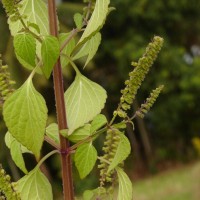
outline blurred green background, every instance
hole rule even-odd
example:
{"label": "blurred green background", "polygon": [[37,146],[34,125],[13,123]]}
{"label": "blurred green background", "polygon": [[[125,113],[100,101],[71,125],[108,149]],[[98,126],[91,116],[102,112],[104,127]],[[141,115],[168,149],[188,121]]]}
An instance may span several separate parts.
{"label": "blurred green background", "polygon": [[[166,85],[163,92],[152,109],[147,115],[144,120],[136,119],[134,132],[131,127],[127,127],[127,135],[131,141],[132,149],[132,153],[126,163],[126,169],[134,184],[136,200],[154,199],[179,200],[189,199],[194,200],[200,199],[199,190],[194,188],[200,188],[200,166],[196,161],[198,160],[200,145],[200,51],[200,0],[181,0],[177,1],[171,0],[166,1],[164,0],[111,0],[111,5],[117,9],[109,14],[106,24],[102,30],[102,43],[95,58],[83,72],[83,73],[102,85],[108,91],[108,100],[105,108],[103,112],[109,119],[118,103],[120,95],[120,91],[123,87],[124,82],[128,76],[128,72],[132,70],[131,61],[137,61],[142,55],[145,49],[146,45],[150,42],[154,35],[159,35],[165,39],[164,46],[156,62],[148,75],[137,96],[137,99],[132,106],[133,112],[143,102],[150,92],[154,88],[161,84]],[[6,21],[6,16],[1,6],[0,8],[0,52],[2,53],[4,62],[8,64],[13,77],[18,82],[17,86],[23,83],[29,73],[21,68],[15,57],[13,52],[12,41]],[[58,13],[60,21],[61,30],[68,31],[74,27],[73,16],[75,12],[82,12],[83,5],[81,0],[68,0],[58,5]],[[14,166],[3,141],[3,138],[6,131],[2,120],[0,120],[0,161],[14,177],[16,179],[22,175]],[[50,115],[49,122],[54,120],[55,116],[54,100],[52,86],[52,80],[47,81],[36,76],[37,87],[47,100]],[[54,189],[57,197],[60,192],[60,185],[59,162],[59,157],[55,157],[48,160],[44,170],[49,174],[50,180],[55,183]],[[87,178],[86,182],[79,180],[77,172],[74,172],[77,193],[82,193],[84,189],[92,189],[99,184],[94,175],[98,170],[94,169],[93,174]],[[65,78],[65,87],[67,87],[73,79],[73,72],[66,68],[64,72]],[[167,173],[166,176],[158,175],[153,179],[136,182],[142,178],[150,177],[154,174],[165,171],[174,170],[174,172]],[[172,185],[177,181],[179,189],[174,189],[176,195],[170,195],[171,191],[168,185]],[[44,146],[44,153],[52,148],[45,143]],[[190,192],[180,193],[185,188],[191,188]],[[52,180],[52,174],[58,174],[57,179]],[[30,169],[34,166],[34,162],[29,164]],[[101,146],[102,138],[96,146]],[[150,194],[154,190],[161,191],[156,193]],[[190,167],[182,167],[189,164],[190,162]],[[193,177],[190,171],[194,172]],[[31,159],[28,155],[27,160]],[[80,67],[82,63],[78,63]]]}

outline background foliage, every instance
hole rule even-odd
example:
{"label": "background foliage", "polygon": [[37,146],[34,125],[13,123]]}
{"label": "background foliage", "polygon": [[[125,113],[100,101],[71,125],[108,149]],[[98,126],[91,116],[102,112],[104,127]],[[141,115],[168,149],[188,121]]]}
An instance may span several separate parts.
{"label": "background foliage", "polygon": [[[118,74],[123,76],[130,61],[138,58],[141,54],[141,48],[149,38],[152,38],[154,34],[162,36],[165,40],[165,45],[158,59],[157,64],[152,70],[145,83],[141,96],[146,96],[146,91],[149,91],[152,86],[161,83],[165,83],[165,90],[163,95],[159,99],[155,107],[153,108],[146,121],[152,144],[161,154],[165,153],[166,158],[170,158],[174,157],[183,159],[187,159],[186,155],[190,156],[191,138],[195,135],[200,137],[200,132],[199,115],[200,111],[198,107],[200,86],[200,81],[199,77],[200,55],[200,26],[198,22],[199,17],[198,6],[200,2],[196,1],[187,1],[182,0],[178,3],[172,0],[168,1],[155,1],[151,0],[145,1],[127,1],[125,2],[115,0],[118,15],[112,14],[109,19],[118,23],[110,23],[105,31],[108,36],[108,41],[104,41],[104,56],[111,55],[118,67]],[[111,34],[106,30],[114,30]],[[120,27],[124,27],[120,34]],[[118,40],[111,40],[111,38],[118,38]],[[117,49],[113,52],[109,50]],[[166,149],[166,152],[161,152]]]}
{"label": "background foliage", "polygon": [[[142,53],[146,42],[155,35],[161,35],[165,40],[164,47],[155,65],[143,86],[138,101],[146,96],[152,87],[161,83],[165,84],[164,94],[160,96],[156,105],[149,114],[145,122],[147,129],[153,148],[160,158],[166,159],[170,159],[174,158],[183,160],[191,158],[191,138],[194,136],[200,136],[200,129],[199,118],[200,108],[198,107],[200,86],[200,81],[199,77],[200,55],[200,24],[198,23],[199,15],[198,6],[200,6],[200,2],[193,0],[194,1],[181,0],[178,3],[172,0],[168,1],[156,1],[150,0],[136,1],[126,0],[128,1],[112,0],[113,4],[117,11],[110,14],[109,21],[104,29],[103,37],[104,41],[101,52],[97,60],[98,67],[105,66],[105,70],[109,68],[110,73],[107,82],[108,86],[113,84],[112,93],[115,94],[120,87],[122,81],[126,76],[129,69],[129,64],[131,60],[137,60]],[[116,84],[114,88],[113,82]]]}

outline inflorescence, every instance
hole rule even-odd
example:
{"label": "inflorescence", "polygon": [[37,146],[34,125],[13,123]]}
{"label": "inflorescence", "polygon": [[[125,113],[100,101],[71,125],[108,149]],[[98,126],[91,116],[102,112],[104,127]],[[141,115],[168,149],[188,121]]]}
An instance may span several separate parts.
{"label": "inflorescence", "polygon": [[6,199],[11,200],[19,200],[21,199],[19,193],[17,192],[16,191],[13,183],[10,182],[10,176],[6,174],[5,170],[3,169],[1,165],[0,166],[0,199],[2,200]]}
{"label": "inflorescence", "polygon": [[19,4],[19,0],[2,0],[2,2],[7,14],[10,18],[12,21],[16,21],[22,18],[22,17],[19,12],[18,9],[20,5],[21,7],[21,4]]}
{"label": "inflorescence", "polygon": [[145,103],[143,103],[138,111],[136,111],[136,115],[140,117],[141,118],[143,118],[146,113],[148,112],[155,102],[158,97],[160,93],[164,87],[162,84],[161,86],[160,86],[151,92],[150,96],[147,98]]}
{"label": "inflorescence", "polygon": [[6,65],[2,65],[2,61],[0,59],[0,110],[2,110],[3,104],[7,98],[8,98],[10,94],[12,94],[14,90],[13,86],[15,83],[15,82],[11,80],[10,73],[8,71],[8,66]]}
{"label": "inflorescence", "polygon": [[129,110],[134,100],[138,90],[146,75],[149,71],[150,68],[153,64],[156,59],[159,52],[163,44],[163,40],[161,37],[155,36],[152,42],[147,46],[146,51],[142,58],[140,58],[138,62],[133,62],[131,65],[135,67],[133,71],[129,73],[129,80],[125,80],[125,87],[121,92],[122,94],[118,108],[115,112],[114,110],[114,116],[118,116],[122,118],[126,118],[127,116],[127,110]]}
{"label": "inflorescence", "polygon": [[[161,37],[155,36],[152,41],[147,47],[145,53],[142,58],[140,58],[138,62],[133,62],[131,66],[134,66],[134,70],[129,73],[129,79],[125,81],[125,88],[121,91],[122,95],[120,99],[120,102],[116,111],[114,111],[114,116],[112,122],[111,120],[111,125],[107,131],[107,133],[103,148],[104,154],[100,160],[100,164],[98,167],[100,170],[100,187],[104,187],[105,183],[111,183],[112,185],[115,181],[115,170],[108,171],[110,163],[112,162],[117,150],[120,140],[120,134],[124,134],[118,129],[124,130],[126,127],[126,123],[130,122],[136,116],[143,118],[144,116],[150,109],[156,100],[164,86],[162,85],[157,88],[151,92],[150,96],[147,98],[145,103],[141,105],[140,110],[136,111],[135,115],[130,119],[127,115],[127,110],[129,110],[134,100],[138,90],[140,87],[146,75],[156,59],[159,52],[163,44],[163,40]],[[116,126],[117,124],[112,125],[113,122],[116,116],[123,118],[123,121]]]}
{"label": "inflorescence", "polygon": [[111,170],[109,173],[108,170],[109,166],[113,159],[116,153],[116,151],[120,141],[120,131],[117,129],[108,129],[106,137],[104,144],[104,146],[102,150],[104,151],[104,155],[103,155],[101,160],[100,161],[100,165],[99,163],[98,167],[100,170],[100,186],[103,187],[106,182],[111,183],[113,182],[113,178],[114,170]]}

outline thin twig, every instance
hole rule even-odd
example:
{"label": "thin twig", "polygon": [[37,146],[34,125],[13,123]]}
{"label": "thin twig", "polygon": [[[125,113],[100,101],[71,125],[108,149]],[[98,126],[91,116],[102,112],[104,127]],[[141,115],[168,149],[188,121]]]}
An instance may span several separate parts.
{"label": "thin twig", "polygon": [[76,28],[77,29],[73,29],[68,37],[61,47],[60,50],[61,53],[66,46],[71,40],[73,38],[74,38],[75,35],[79,32],[80,32],[80,29]]}
{"label": "thin twig", "polygon": [[90,0],[88,4],[88,8],[85,19],[84,18],[85,25],[87,25],[89,17],[91,13],[91,11],[92,1]]}

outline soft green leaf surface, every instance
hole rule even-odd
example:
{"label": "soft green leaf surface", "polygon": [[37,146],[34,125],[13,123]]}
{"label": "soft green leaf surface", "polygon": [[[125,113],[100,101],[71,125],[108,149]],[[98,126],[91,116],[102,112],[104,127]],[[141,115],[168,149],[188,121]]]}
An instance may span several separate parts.
{"label": "soft green leaf surface", "polygon": [[[26,16],[26,17],[27,18],[23,19],[25,23],[31,30],[32,31],[38,35],[38,30],[40,33],[40,34],[44,36],[49,34],[49,25],[48,14],[47,5],[44,0],[23,0],[19,3],[20,5],[18,9],[19,9],[20,14]],[[14,22],[9,19],[8,21],[10,30],[11,31],[11,35],[14,36],[20,32],[23,28],[23,26],[21,22],[19,21]],[[36,48],[37,56],[40,57],[41,55],[40,51],[41,49],[41,43],[38,41],[36,41]],[[31,24],[37,24],[37,28],[36,26],[29,26]]]}
{"label": "soft green leaf surface", "polygon": [[117,167],[116,169],[118,177],[119,185],[118,197],[117,200],[132,200],[133,196],[133,189],[132,189],[133,187],[131,182],[127,175],[122,169]]}
{"label": "soft green leaf surface", "polygon": [[38,34],[40,34],[40,29],[38,25],[34,23],[28,22],[27,21],[28,28],[32,27],[33,28],[37,31]]}
{"label": "soft green leaf surface", "polygon": [[94,196],[94,192],[91,190],[86,190],[85,192],[84,190],[83,199],[84,200],[92,200],[93,196]]}
{"label": "soft green leaf surface", "polygon": [[95,116],[101,112],[101,110],[104,106],[107,96],[106,92],[101,86],[82,75],[81,74],[77,74],[75,80],[65,93],[65,98],[66,108],[68,123],[69,131],[69,135],[76,129],[82,126],[86,123],[92,120]]}
{"label": "soft green leaf surface", "polygon": [[22,153],[27,153],[34,154],[29,150],[25,147],[26,146],[21,145],[21,149]]}
{"label": "soft green leaf surface", "polygon": [[[66,56],[70,57],[71,53],[73,50],[75,46],[75,40],[73,37],[67,45],[66,45],[62,51],[61,58],[61,65],[62,67],[66,67],[68,65],[69,61],[65,55],[68,55]],[[67,39],[69,37],[70,33],[62,33],[59,35],[59,39],[60,47],[62,47],[62,46]]]}
{"label": "soft green leaf surface", "polygon": [[[12,137],[12,136],[8,131],[5,136],[5,140],[6,146],[10,149],[11,153],[11,156],[16,165],[26,174],[28,173],[27,169],[26,168],[24,160],[22,154],[23,153],[22,146],[16,139]],[[29,152],[28,149],[27,151]]]}
{"label": "soft green leaf surface", "polygon": [[93,13],[85,30],[81,38],[78,43],[79,45],[85,42],[86,40],[90,39],[90,37],[100,30],[104,23],[108,12],[108,8],[110,1],[111,0],[97,0],[95,6]]}
{"label": "soft green leaf surface", "polygon": [[69,140],[75,143],[76,143],[86,138],[90,135],[90,131],[91,125],[89,124],[88,124],[84,125],[84,126],[77,129],[72,133],[74,134],[71,134],[68,138]]}
{"label": "soft green leaf surface", "polygon": [[36,168],[27,175],[20,179],[17,183],[17,188],[21,195],[21,200],[53,200],[52,188],[48,180],[41,171],[37,168]]}
{"label": "soft green leaf surface", "polygon": [[53,140],[58,144],[59,144],[59,134],[58,125],[55,123],[53,123],[49,125],[46,129],[46,135]]}
{"label": "soft green leaf surface", "polygon": [[131,150],[130,143],[127,137],[122,133],[120,133],[120,140],[119,144],[117,148],[117,150],[113,159],[108,169],[108,173],[109,172],[113,169],[119,164],[127,158],[130,153]]}
{"label": "soft green leaf surface", "polygon": [[18,142],[21,146],[20,146],[22,154],[23,153],[28,153],[32,154],[32,152],[26,148],[26,147],[21,144],[8,132],[7,132],[5,136],[5,141],[6,145],[10,150],[12,142],[14,141]]}
{"label": "soft green leaf surface", "polygon": [[83,22],[83,17],[80,13],[76,13],[74,16],[74,21],[76,25],[77,28],[80,29],[81,29]]}
{"label": "soft green leaf surface", "polygon": [[67,138],[68,136],[68,129],[63,129],[58,132],[62,135],[62,136]]}
{"label": "soft green leaf surface", "polygon": [[[40,33],[43,35],[48,35],[49,33],[49,28],[48,15],[47,4],[42,0],[22,0],[20,3],[21,6],[18,8],[21,15],[25,15],[26,17],[26,19],[24,19],[25,23],[29,22],[28,24],[32,23],[37,24],[40,30]],[[14,22],[9,20],[9,25],[11,32],[12,36],[15,36],[23,27],[23,26],[20,21]],[[33,30],[36,34],[37,32],[34,28]]]}
{"label": "soft green leaf surface", "polygon": [[37,158],[39,158],[40,152],[44,138],[45,129],[47,117],[47,108],[45,102],[43,98],[35,89],[30,78],[8,98],[4,104],[3,113],[4,119],[9,131],[12,135],[15,138],[23,145],[33,152]]}
{"label": "soft green leaf surface", "polygon": [[93,120],[91,124],[90,134],[91,133],[92,134],[99,129],[104,126],[107,122],[107,120],[105,116],[101,114],[98,114]]}
{"label": "soft green leaf surface", "polygon": [[93,36],[90,40],[87,41],[79,51],[73,58],[73,60],[75,60],[85,56],[87,56],[87,58],[86,62],[84,66],[85,67],[94,56],[96,53],[100,44],[101,40],[101,34],[98,32],[97,34]]}
{"label": "soft green leaf surface", "polygon": [[109,200],[114,199],[109,196],[111,195],[109,195],[104,187],[100,187],[98,188],[97,188],[93,190],[86,190],[83,195],[83,200],[96,200],[97,198],[97,197],[102,200]]}
{"label": "soft green leaf surface", "polygon": [[58,39],[56,37],[52,36],[45,36],[45,37],[42,43],[41,50],[41,54],[43,63],[42,70],[47,79],[50,75],[56,62],[58,58],[60,53],[60,49]]}
{"label": "soft green leaf surface", "polygon": [[19,61],[25,68],[32,69],[35,67],[36,48],[36,42],[33,36],[29,34],[19,34],[14,37],[14,46],[16,55]]}
{"label": "soft green leaf surface", "polygon": [[97,152],[94,146],[90,143],[86,143],[84,144],[79,146],[76,151],[75,156],[75,164],[77,168],[81,179],[82,179],[88,175],[90,173],[94,166],[96,162],[97,158]]}

